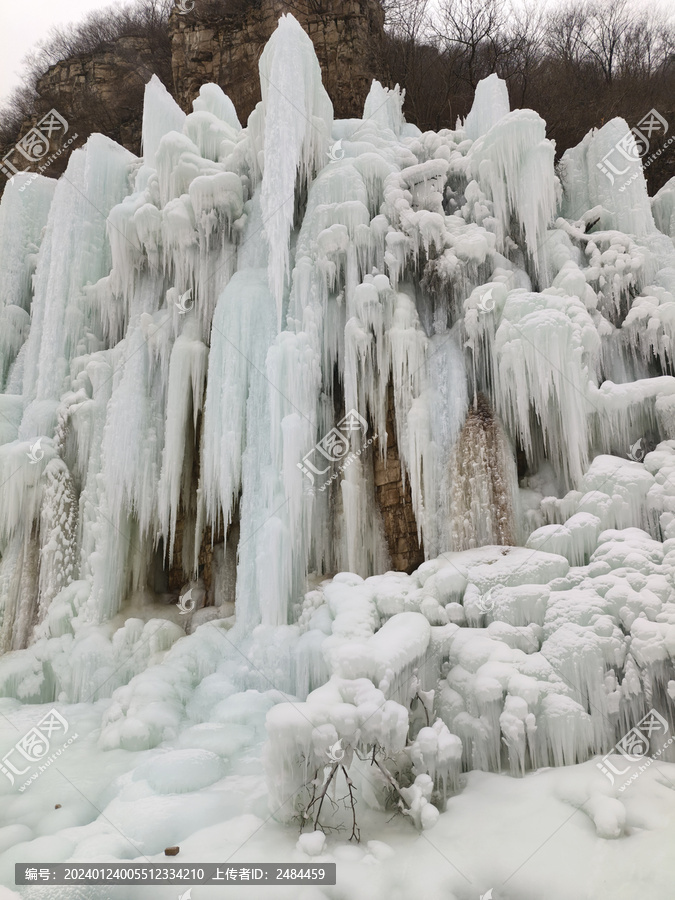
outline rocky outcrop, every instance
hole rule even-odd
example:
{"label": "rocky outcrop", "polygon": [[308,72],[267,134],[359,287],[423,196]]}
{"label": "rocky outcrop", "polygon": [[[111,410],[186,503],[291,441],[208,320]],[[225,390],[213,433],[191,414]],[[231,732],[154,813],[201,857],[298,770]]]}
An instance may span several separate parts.
{"label": "rocky outcrop", "polygon": [[452,546],[460,551],[488,545],[516,545],[514,505],[518,489],[517,472],[511,449],[500,421],[495,415],[487,398],[480,392],[469,410],[454,453],[451,471],[452,496],[451,501]]}
{"label": "rocky outcrop", "polygon": [[289,11],[296,17],[312,40],[322,69],[323,82],[333,102],[336,116],[342,118],[360,115],[375,71],[374,49],[383,33],[384,13],[378,0],[296,0],[290,3],[283,0],[263,0],[233,7],[221,5],[201,7],[198,0],[194,10],[184,15],[174,9],[170,21],[173,76],[176,98],[187,112],[202,83],[217,82],[233,101],[243,123],[260,99],[258,60],[281,15]]}
{"label": "rocky outcrop", "polygon": [[[8,162],[19,171],[36,171],[74,135],[79,135],[74,147],[83,145],[90,134],[97,132],[105,134],[136,154],[140,154],[143,95],[147,81],[155,74],[170,84],[171,70],[167,46],[166,53],[159,52],[155,41],[139,36],[124,36],[92,52],[68,59],[51,66],[35,85],[38,96],[33,114],[21,126],[19,137],[26,135],[50,110],[55,109],[68,125],[67,134],[58,129],[49,135],[49,150],[43,158],[29,165],[24,157],[10,145],[3,146],[0,141],[0,159],[9,153]],[[51,160],[46,175],[57,178],[66,169],[69,152]],[[5,187],[3,177],[0,192]]]}
{"label": "rocky outcrop", "polygon": [[37,90],[42,100],[58,108],[62,115],[76,123],[107,118],[116,131],[115,139],[134,152],[140,152],[142,111],[139,107],[142,102],[145,85],[158,68],[155,50],[144,37],[122,37],[112,44],[106,45],[96,52],[61,62],[51,67],[38,82]]}
{"label": "rocky outcrop", "polygon": [[383,523],[393,570],[411,572],[424,562],[424,552],[418,539],[417,528],[412,502],[409,479],[403,484],[400,459],[396,436],[394,413],[393,391],[390,384],[388,394],[387,423],[387,451],[384,460],[377,451],[373,456],[375,492]]}

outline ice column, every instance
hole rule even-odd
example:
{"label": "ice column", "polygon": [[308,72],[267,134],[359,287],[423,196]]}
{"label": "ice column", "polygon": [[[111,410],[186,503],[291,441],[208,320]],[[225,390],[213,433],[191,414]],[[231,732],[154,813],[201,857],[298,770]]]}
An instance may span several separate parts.
{"label": "ice column", "polygon": [[289,273],[289,244],[295,209],[296,179],[302,186],[310,181],[314,171],[322,165],[331,131],[333,112],[331,102],[322,84],[319,64],[311,41],[294,17],[289,14],[281,18],[277,29],[265,47],[259,63],[264,121],[264,165],[261,198],[262,214],[269,245],[269,282],[277,307],[277,322],[281,325],[283,296]]}

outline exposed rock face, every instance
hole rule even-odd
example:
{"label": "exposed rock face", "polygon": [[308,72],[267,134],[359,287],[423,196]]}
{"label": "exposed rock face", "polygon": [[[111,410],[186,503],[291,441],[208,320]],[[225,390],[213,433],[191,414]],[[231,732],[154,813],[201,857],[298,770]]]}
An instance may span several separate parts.
{"label": "exposed rock face", "polygon": [[107,45],[97,52],[63,61],[51,67],[39,81],[37,87],[40,97],[56,108],[68,119],[104,120],[107,115],[111,124],[115,121],[115,130],[119,137],[113,137],[133,152],[140,152],[142,104],[145,85],[158,68],[153,49],[144,37],[123,37],[112,44]]}
{"label": "exposed rock face", "polygon": [[[38,81],[36,87],[38,95],[34,114],[21,126],[20,137],[25,135],[53,108],[68,122],[68,133],[56,132],[49,136],[49,151],[44,158],[30,165],[16,150],[8,157],[10,165],[19,171],[37,171],[76,133],[78,138],[67,151],[50,161],[44,174],[57,179],[64,172],[72,149],[83,146],[90,134],[97,132],[105,134],[136,154],[140,154],[141,142],[142,108],[145,85],[154,73],[169,82],[171,77],[168,51],[162,55],[152,41],[142,37],[126,36],[103,46],[97,51],[68,59],[53,65]],[[5,146],[0,143],[0,159],[12,150],[12,145]],[[0,175],[0,195],[4,189],[5,178]]]}
{"label": "exposed rock face", "polygon": [[[100,132],[140,155],[143,92],[146,82],[156,73],[186,112],[191,110],[191,104],[203,83],[216,81],[233,100],[243,125],[260,97],[258,60],[281,15],[290,11],[300,22],[313,41],[322,70],[324,84],[333,102],[336,117],[360,116],[371,81],[375,74],[375,49],[383,34],[384,13],[378,0],[230,0],[195,0],[194,9],[185,15],[173,9],[165,36],[123,36],[93,52],[62,61],[51,67],[37,82],[38,98],[35,115],[23,123],[19,136],[25,135],[45,113],[54,108],[68,121],[70,134],[78,133],[80,147],[91,133]],[[57,178],[65,169],[68,153],[51,163],[49,175]],[[20,171],[26,168],[26,160],[16,153],[9,161]],[[54,138],[50,152],[58,150],[63,142]],[[0,144],[0,159],[13,148]],[[0,195],[6,180],[0,178]]]}
{"label": "exposed rock face", "polygon": [[515,545],[514,528],[514,499],[517,489],[517,477],[512,455],[501,425],[485,396],[479,393],[474,406],[470,408],[455,451],[452,469],[452,549],[464,550],[487,545]]}
{"label": "exposed rock face", "polygon": [[412,502],[409,480],[403,485],[400,460],[395,430],[393,392],[390,385],[388,393],[387,426],[387,449],[386,458],[382,460],[378,451],[374,455],[374,475],[376,499],[380,508],[393,570],[411,572],[424,562],[424,552],[418,540],[417,527]]}
{"label": "exposed rock face", "polygon": [[260,97],[259,79],[257,75],[258,60],[281,15],[291,11],[312,39],[322,70],[323,82],[333,102],[336,116],[342,118],[360,115],[375,71],[373,46],[383,33],[384,13],[378,0],[297,0],[289,3],[282,0],[267,0],[241,5],[236,11],[225,14],[220,10],[209,13],[209,7],[201,10],[198,0],[194,10],[188,15],[172,12],[170,23],[173,73],[176,99],[187,112],[191,109],[191,103],[204,82],[217,82],[233,100],[240,118],[244,123]]}

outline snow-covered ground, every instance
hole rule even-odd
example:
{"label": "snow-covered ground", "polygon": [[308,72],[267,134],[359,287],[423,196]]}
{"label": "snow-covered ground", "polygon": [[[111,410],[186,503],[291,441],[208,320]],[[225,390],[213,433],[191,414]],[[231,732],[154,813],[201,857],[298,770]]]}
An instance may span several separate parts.
{"label": "snow-covered ground", "polygon": [[[166,862],[164,847],[180,845],[180,855],[169,862],[293,863],[336,862],[336,887],[193,887],[192,897],[294,897],[366,900],[417,898],[475,900],[492,888],[494,900],[566,900],[570,898],[634,900],[637,895],[665,900],[672,895],[672,846],[675,835],[675,764],[654,763],[620,795],[591,762],[557,769],[546,768],[517,779],[507,775],[475,771],[462,776],[461,792],[452,797],[433,830],[416,834],[405,817],[365,808],[360,816],[361,844],[350,844],[341,835],[328,836],[323,854],[310,857],[298,847],[298,829],[278,824],[271,815],[261,762],[265,711],[271,701],[263,695],[232,695],[233,702],[219,701],[199,736],[186,730],[180,739],[152,752],[101,751],[95,742],[106,703],[59,707],[80,737],[57,761],[58,771],[47,771],[21,796],[4,786],[0,811],[0,881],[13,884],[14,862],[92,861]],[[158,900],[180,893],[178,888],[145,886],[137,887],[32,887],[20,893],[27,898],[121,898]],[[42,708],[22,708],[5,700],[1,711],[27,730]],[[7,891],[1,898],[20,896]]]}

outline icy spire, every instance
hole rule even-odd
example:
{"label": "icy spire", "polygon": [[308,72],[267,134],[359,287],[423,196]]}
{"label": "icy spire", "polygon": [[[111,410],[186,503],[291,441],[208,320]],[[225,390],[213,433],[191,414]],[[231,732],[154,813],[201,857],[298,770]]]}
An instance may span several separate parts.
{"label": "icy spire", "polygon": [[510,106],[506,82],[494,73],[478,82],[475,93],[472,107],[464,122],[464,128],[467,138],[474,140],[484,135],[510,111]]}
{"label": "icy spire", "polygon": [[164,86],[157,76],[153,75],[151,79],[146,85],[144,97],[142,129],[142,146],[144,161],[147,166],[156,167],[156,154],[161,140],[164,135],[173,131],[182,132],[186,116]]}
{"label": "icy spire", "polygon": [[321,82],[321,73],[312,42],[294,17],[288,14],[281,17],[278,27],[263,51],[259,63],[264,121],[264,162],[261,200],[263,221],[270,248],[268,270],[270,287],[277,306],[278,327],[281,327],[283,297],[289,274],[289,243],[295,208],[296,180],[302,185],[310,181],[315,170],[323,164],[333,118],[332,104]]}
{"label": "icy spire", "polygon": [[398,84],[392,89],[383,87],[379,81],[373,79],[364,107],[363,120],[375,123],[378,127],[390,130],[394,135],[398,137],[405,122],[402,109],[406,91],[400,88]]}

